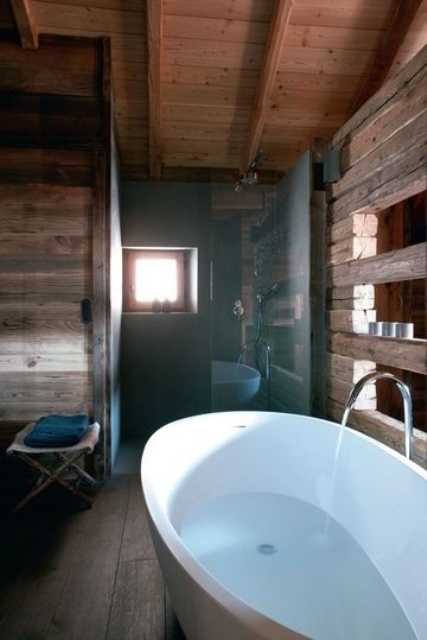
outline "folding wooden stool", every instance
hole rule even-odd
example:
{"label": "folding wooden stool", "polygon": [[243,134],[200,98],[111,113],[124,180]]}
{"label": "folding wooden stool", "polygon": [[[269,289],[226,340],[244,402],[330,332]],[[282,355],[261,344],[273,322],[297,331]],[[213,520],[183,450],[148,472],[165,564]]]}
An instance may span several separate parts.
{"label": "folding wooden stool", "polygon": [[[39,472],[39,476],[29,493],[24,497],[14,509],[15,513],[26,505],[29,501],[55,482],[61,485],[83,501],[90,507],[94,499],[77,488],[78,483],[83,479],[93,485],[97,481],[76,463],[83,456],[92,453],[99,439],[100,426],[97,422],[90,425],[79,442],[71,446],[63,447],[32,447],[25,444],[25,438],[33,428],[35,423],[31,423],[17,433],[13,442],[7,449],[8,455],[15,455]],[[75,475],[73,479],[69,478],[70,473]],[[47,460],[49,455],[49,465],[43,458]],[[77,482],[73,484],[76,478]]]}

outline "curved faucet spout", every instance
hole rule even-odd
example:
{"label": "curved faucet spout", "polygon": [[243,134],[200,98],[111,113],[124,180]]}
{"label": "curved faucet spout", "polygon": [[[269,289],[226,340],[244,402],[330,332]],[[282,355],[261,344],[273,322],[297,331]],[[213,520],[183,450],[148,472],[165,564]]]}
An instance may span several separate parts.
{"label": "curved faucet spout", "polygon": [[408,386],[392,374],[385,372],[376,372],[365,375],[355,385],[350,394],[346,404],[341,424],[345,427],[349,416],[355,404],[360,393],[366,384],[373,382],[379,379],[388,379],[395,383],[400,391],[403,400],[404,416],[405,444],[405,455],[408,459],[412,459],[413,449],[413,413],[412,400]]}

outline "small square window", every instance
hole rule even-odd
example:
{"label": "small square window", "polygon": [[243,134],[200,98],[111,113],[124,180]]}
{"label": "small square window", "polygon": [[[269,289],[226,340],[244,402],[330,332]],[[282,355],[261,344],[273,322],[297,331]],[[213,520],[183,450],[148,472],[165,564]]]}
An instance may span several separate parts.
{"label": "small square window", "polygon": [[194,257],[198,251],[194,249],[124,249],[124,271],[123,304],[124,311],[161,312],[172,312],[195,311],[194,270],[196,266],[196,261]]}

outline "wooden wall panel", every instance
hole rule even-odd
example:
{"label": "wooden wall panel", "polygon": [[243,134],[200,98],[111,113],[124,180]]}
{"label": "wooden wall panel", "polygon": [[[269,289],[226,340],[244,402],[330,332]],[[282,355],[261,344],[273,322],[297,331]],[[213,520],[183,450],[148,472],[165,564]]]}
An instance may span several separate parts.
{"label": "wooden wall panel", "polygon": [[[30,190],[32,182],[43,185],[46,193],[49,189],[51,193],[51,204],[56,205],[63,194],[58,187],[64,184],[75,189],[67,191],[67,200],[60,205],[65,209],[72,208],[75,200],[84,202],[85,194],[84,186],[90,186],[93,181],[93,174],[92,167],[88,159],[88,151],[74,152],[73,153],[50,149],[48,159],[45,151],[41,149],[25,148],[25,155],[20,148],[7,147],[9,148],[0,148],[0,170],[3,184],[0,184],[3,199],[7,197],[7,192],[12,190],[12,198],[17,198],[17,190],[11,185],[20,184],[19,192],[25,196],[25,189]],[[30,207],[34,205],[26,203]],[[13,201],[9,203],[13,205]]]}
{"label": "wooden wall panel", "polygon": [[[91,230],[92,226],[91,187],[82,188],[37,184],[3,184],[0,193],[0,243],[2,248],[0,262],[2,301],[0,331],[0,369],[2,380],[0,419],[5,420],[33,420],[49,412],[93,411],[91,348],[91,327],[80,322],[80,300],[91,296]],[[7,161],[7,152],[2,150],[3,162]],[[45,158],[49,163],[49,152],[45,152]],[[73,203],[68,205],[63,209],[62,202]],[[56,203],[52,203],[52,194],[55,194]],[[85,161],[90,164],[90,155]]]}
{"label": "wooden wall panel", "polygon": [[23,96],[32,96],[40,99],[43,94],[60,96],[87,97],[95,99],[98,94],[98,74],[100,70],[100,63],[97,48],[89,41],[82,38],[76,47],[76,41],[63,39],[59,53],[57,42],[53,39],[45,36],[41,40],[41,45],[34,56],[29,56],[27,51],[6,40],[0,40],[0,68],[2,80],[1,84],[2,92],[18,92]]}
{"label": "wooden wall panel", "polygon": [[366,283],[377,283],[419,279],[424,278],[427,271],[427,243],[419,243],[409,247],[366,258],[361,257],[356,260],[350,258],[352,245],[348,257],[343,255],[340,263],[336,264],[330,257],[328,268],[328,286],[348,286]]}
{"label": "wooden wall panel", "polygon": [[[402,224],[403,216],[410,216],[411,197],[419,193],[424,203],[427,186],[427,152],[425,131],[427,126],[427,46],[403,69],[380,89],[333,137],[333,148],[341,152],[342,179],[328,188],[328,213],[330,228],[327,237],[327,379],[328,413],[334,419],[341,418],[349,389],[363,374],[358,368],[361,361],[369,361],[372,367],[390,370],[403,379],[417,381],[411,387],[417,402],[415,416],[417,461],[426,466],[427,459],[426,415],[418,401],[421,380],[427,377],[427,341],[420,325],[426,325],[425,280],[427,273],[427,246],[425,240],[425,227],[406,242]],[[356,412],[351,417],[351,424],[401,450],[401,436],[402,424],[376,411]],[[418,332],[413,340],[368,336],[368,322],[376,320],[406,321],[409,307],[412,318],[416,318]],[[421,291],[421,295],[413,294],[406,301],[405,318],[402,310],[390,311],[391,317],[377,317],[385,312],[379,300],[378,286],[400,286],[399,292]],[[336,366],[344,357],[347,364],[337,377]],[[366,241],[372,241],[367,258],[364,249]]]}
{"label": "wooden wall panel", "polygon": [[[39,49],[33,51],[25,50],[4,35],[0,42],[0,287],[1,294],[0,321],[0,439],[2,424],[10,436],[10,423],[19,426],[50,412],[63,413],[86,412],[100,421],[106,433],[109,428],[109,406],[105,391],[108,385],[108,350],[106,304],[108,297],[108,207],[109,161],[111,126],[111,95],[109,43],[103,38],[80,38],[41,36]],[[88,298],[92,303],[92,322],[82,323],[80,302]],[[103,437],[103,454],[98,470],[108,470],[107,439]],[[97,153],[104,157],[103,164],[96,163]],[[95,401],[95,389],[101,390]]]}
{"label": "wooden wall panel", "polygon": [[29,53],[4,37],[0,42],[1,77],[0,130],[2,145],[34,147],[76,148],[78,144],[83,148],[92,148],[96,142],[101,147],[104,125],[102,116],[99,78],[103,72],[100,40],[62,38],[60,46],[54,37],[42,36],[38,50]]}
{"label": "wooden wall panel", "polygon": [[343,178],[330,188],[330,200],[334,200],[334,223],[360,211],[368,212],[381,210],[426,189],[426,164],[427,152],[425,131],[427,124],[427,106],[425,97],[427,90],[427,46],[398,74],[387,83],[345,124],[333,138],[333,146],[341,151]]}

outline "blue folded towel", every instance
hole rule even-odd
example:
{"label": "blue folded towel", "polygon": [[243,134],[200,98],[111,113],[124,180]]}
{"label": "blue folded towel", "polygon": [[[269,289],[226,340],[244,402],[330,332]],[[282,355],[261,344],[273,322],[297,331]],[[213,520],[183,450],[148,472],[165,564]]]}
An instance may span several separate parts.
{"label": "blue folded towel", "polygon": [[89,417],[85,414],[75,414],[73,415],[51,415],[40,418],[34,427],[25,438],[24,442],[27,446],[39,448],[48,448],[73,446],[79,442],[85,433],[89,425]]}

